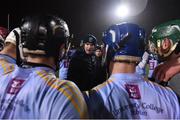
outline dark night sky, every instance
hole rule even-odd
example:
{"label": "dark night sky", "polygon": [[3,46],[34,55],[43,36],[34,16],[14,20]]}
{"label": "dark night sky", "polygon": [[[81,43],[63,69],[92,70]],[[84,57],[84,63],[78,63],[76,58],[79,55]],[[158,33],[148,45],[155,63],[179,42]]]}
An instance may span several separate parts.
{"label": "dark night sky", "polygon": [[[7,19],[8,13],[10,16],[10,29],[12,29],[17,26],[18,26],[19,22],[23,16],[25,16],[29,14],[42,13],[51,13],[56,14],[60,16],[68,23],[70,30],[70,32],[74,34],[78,39],[85,34],[89,33],[93,34],[99,39],[101,39],[101,35],[104,30],[109,26],[115,23],[119,23],[122,20],[113,18],[113,15],[108,15],[108,11],[113,5],[122,0],[20,0],[10,0],[5,4],[1,3],[1,7],[0,26],[7,26]],[[148,3],[144,11],[138,15],[129,18],[128,21],[139,24],[140,25],[145,28],[148,33],[149,33],[154,26],[166,21],[176,19],[180,19],[180,0],[148,0]],[[136,0],[131,0],[134,1]]]}

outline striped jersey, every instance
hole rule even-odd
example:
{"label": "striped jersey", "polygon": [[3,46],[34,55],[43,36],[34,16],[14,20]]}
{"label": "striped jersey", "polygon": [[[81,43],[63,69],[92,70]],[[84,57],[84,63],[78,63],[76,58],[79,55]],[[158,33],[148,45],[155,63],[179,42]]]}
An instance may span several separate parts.
{"label": "striped jersey", "polygon": [[0,83],[0,119],[69,119],[73,118],[77,119],[82,118],[87,118],[87,107],[80,91],[75,84],[69,81],[61,80],[61,81],[56,77],[54,72],[51,68],[47,67],[39,67],[25,68],[21,68],[14,64],[9,62],[5,59],[0,59],[0,72],[1,70]]}
{"label": "striped jersey", "polygon": [[[88,106],[92,106],[92,105],[96,104],[96,109],[90,109],[93,114],[93,110],[99,109],[102,109],[98,111],[101,111],[96,118],[101,118],[132,119],[180,119],[180,106],[177,95],[168,87],[164,87],[152,82],[148,80],[147,80],[138,74],[112,74],[108,80],[102,84],[92,89],[94,90],[93,95],[88,94],[91,92],[85,92],[88,97],[89,101]],[[93,102],[93,97],[95,97],[97,102]],[[97,103],[101,104],[100,107],[97,104]],[[96,98],[100,98],[99,100]],[[98,95],[99,97],[96,96]]]}

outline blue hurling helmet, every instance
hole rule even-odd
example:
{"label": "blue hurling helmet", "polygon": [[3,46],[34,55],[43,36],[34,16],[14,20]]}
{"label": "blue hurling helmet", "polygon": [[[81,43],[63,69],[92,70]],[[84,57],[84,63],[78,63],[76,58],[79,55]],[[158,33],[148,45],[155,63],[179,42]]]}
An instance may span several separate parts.
{"label": "blue hurling helmet", "polygon": [[[108,60],[119,61],[138,62],[140,61],[143,54],[145,50],[146,42],[145,35],[146,37],[145,31],[144,29],[135,24],[129,23],[123,23],[121,24],[113,25],[108,28],[103,34],[103,42],[105,43],[106,47],[106,52],[107,56],[106,56]],[[115,52],[112,52],[113,51]]]}

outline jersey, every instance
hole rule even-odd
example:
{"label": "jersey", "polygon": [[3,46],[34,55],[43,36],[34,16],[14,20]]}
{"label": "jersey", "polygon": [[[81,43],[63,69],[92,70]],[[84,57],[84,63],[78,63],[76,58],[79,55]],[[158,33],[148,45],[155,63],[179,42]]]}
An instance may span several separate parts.
{"label": "jersey", "polygon": [[[180,105],[178,99],[178,98],[174,92],[168,87],[164,87],[145,79],[141,76],[138,74],[114,74],[110,76],[110,77],[107,81],[100,85],[92,89],[95,91],[91,94],[91,92],[86,92],[86,99],[89,98],[88,105],[89,106],[95,105],[96,103],[96,107],[95,111],[98,110],[102,112],[96,113],[100,116],[96,116],[96,118],[100,118],[131,119],[180,119]],[[89,113],[93,113],[93,109],[92,106]],[[93,102],[93,97],[97,99]],[[98,102],[100,105],[99,107],[97,104]],[[98,109],[100,108],[101,110]]]}
{"label": "jersey", "polygon": [[6,66],[7,61],[8,63],[12,63],[15,64],[16,62],[16,60],[10,56],[4,54],[0,54],[0,75],[1,75],[7,72],[8,71],[12,71],[9,69],[14,69],[10,67],[10,68]]}
{"label": "jersey", "polygon": [[12,57],[8,55],[4,54],[0,54],[0,59],[3,59],[10,63],[14,63],[15,64],[16,63],[16,59],[15,59]]}
{"label": "jersey", "polygon": [[72,50],[69,50],[66,57],[60,61],[59,66],[59,78],[63,80],[67,79],[67,77],[69,65],[71,58],[76,51],[75,49],[70,49]]}
{"label": "jersey", "polygon": [[67,79],[67,76],[69,64],[69,60],[67,59],[63,59],[60,63],[59,76],[59,78],[63,80]]}
{"label": "jersey", "polygon": [[[0,83],[0,119],[70,119],[74,118],[78,119],[87,117],[87,107],[80,91],[75,84],[69,81],[65,81],[61,80],[61,81],[56,77],[54,72],[51,68],[47,67],[40,67],[25,68],[21,68],[14,64],[3,61],[5,66],[12,69],[6,69],[3,74],[0,78],[1,82]],[[3,62],[1,58],[0,63]]]}

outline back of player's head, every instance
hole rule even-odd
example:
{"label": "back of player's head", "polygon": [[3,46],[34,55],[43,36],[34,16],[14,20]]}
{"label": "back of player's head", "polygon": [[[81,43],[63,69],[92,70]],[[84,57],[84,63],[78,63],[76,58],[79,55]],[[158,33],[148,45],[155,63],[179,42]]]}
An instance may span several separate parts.
{"label": "back of player's head", "polygon": [[60,18],[56,16],[50,15],[46,15],[42,16],[31,16],[23,18],[20,28],[21,30],[21,42],[24,54],[25,53],[34,54],[38,55],[51,56],[58,56],[60,51],[59,52],[60,48],[61,45],[66,43],[69,36],[69,30],[67,25],[65,21]]}
{"label": "back of player's head", "polygon": [[171,55],[171,54],[175,49],[177,45],[178,41],[180,41],[180,20],[173,20],[166,22],[159,25],[158,25],[152,29],[152,33],[151,34],[149,44],[150,42],[149,46],[150,50],[158,54],[159,55],[159,59],[164,59]]}
{"label": "back of player's head", "polygon": [[[104,33],[103,38],[103,40],[107,48],[108,45],[108,49],[106,51],[107,55],[107,59],[109,59],[115,61],[122,61],[135,62],[139,62],[145,50],[146,41],[145,36],[146,36],[145,31],[145,30],[136,24],[128,23],[120,23],[122,24],[118,24],[110,26]],[[115,52],[114,53],[110,51],[113,51],[114,45],[118,45],[119,47],[119,49],[115,50]],[[124,40],[127,39],[126,41]]]}

